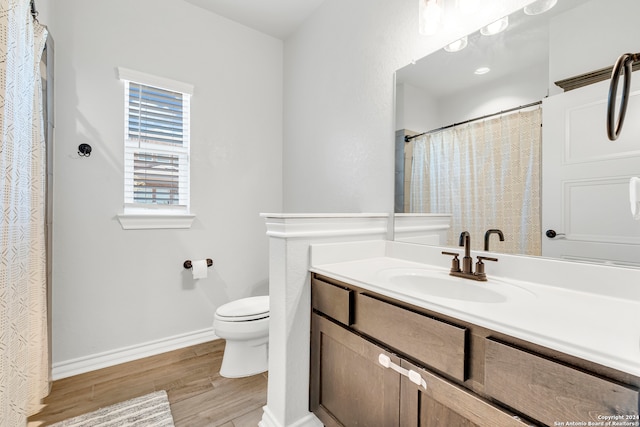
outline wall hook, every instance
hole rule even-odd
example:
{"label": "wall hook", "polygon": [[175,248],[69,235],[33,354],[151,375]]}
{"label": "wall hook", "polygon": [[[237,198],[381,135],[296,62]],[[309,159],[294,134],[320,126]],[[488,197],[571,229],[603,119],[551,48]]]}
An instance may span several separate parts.
{"label": "wall hook", "polygon": [[83,143],[78,146],[78,155],[82,156],[83,157],[89,157],[91,154],[92,148],[89,144]]}

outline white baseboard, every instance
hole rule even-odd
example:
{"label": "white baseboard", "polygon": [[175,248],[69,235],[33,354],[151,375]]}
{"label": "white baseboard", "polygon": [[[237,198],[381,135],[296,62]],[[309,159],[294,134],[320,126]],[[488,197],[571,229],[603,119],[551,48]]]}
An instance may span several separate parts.
{"label": "white baseboard", "polygon": [[[286,427],[323,427],[324,425],[313,413],[309,412],[309,413],[293,423],[289,423]],[[259,427],[284,427],[276,418],[271,411],[268,406],[263,406],[263,416],[261,420],[258,424]]]}
{"label": "white baseboard", "polygon": [[100,353],[66,361],[55,363],[52,366],[52,379],[56,380],[108,367],[127,362],[198,344],[218,339],[214,332],[213,327],[201,330],[123,348]]}

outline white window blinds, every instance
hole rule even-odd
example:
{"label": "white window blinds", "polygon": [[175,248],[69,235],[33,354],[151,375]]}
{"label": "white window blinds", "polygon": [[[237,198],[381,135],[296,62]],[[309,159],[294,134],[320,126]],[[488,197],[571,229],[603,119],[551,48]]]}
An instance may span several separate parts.
{"label": "white window blinds", "polygon": [[[125,83],[125,185],[124,193],[125,210],[148,209],[159,209],[189,211],[189,131],[190,93],[172,90],[170,81],[151,76],[132,79],[125,78],[138,73],[120,69],[120,75]],[[150,80],[164,84],[163,87],[145,83]]]}

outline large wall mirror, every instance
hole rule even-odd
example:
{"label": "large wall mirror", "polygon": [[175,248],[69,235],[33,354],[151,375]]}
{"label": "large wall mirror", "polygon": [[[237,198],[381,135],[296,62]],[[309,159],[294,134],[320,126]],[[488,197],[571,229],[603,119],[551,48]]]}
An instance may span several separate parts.
{"label": "large wall mirror", "polygon": [[[486,230],[500,230],[505,237],[502,242],[497,231],[489,235],[489,251],[640,267],[640,222],[630,214],[629,179],[640,174],[640,76],[634,77],[624,133],[614,144],[607,139],[605,120],[610,68],[621,53],[640,51],[640,2],[636,0],[558,0],[554,7],[543,13],[523,9],[509,16],[506,30],[490,35],[491,28],[482,29],[396,72],[396,147],[395,200],[396,240],[456,247],[461,231],[470,231],[474,250],[485,250]],[[533,5],[555,2],[538,0]]]}

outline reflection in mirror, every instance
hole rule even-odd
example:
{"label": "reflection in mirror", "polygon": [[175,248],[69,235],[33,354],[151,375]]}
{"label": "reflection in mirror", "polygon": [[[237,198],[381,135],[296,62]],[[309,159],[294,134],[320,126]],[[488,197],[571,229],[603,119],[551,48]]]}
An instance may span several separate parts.
{"label": "reflection in mirror", "polygon": [[[482,250],[485,231],[499,228],[504,234],[505,240],[491,239],[491,251],[640,266],[640,223],[629,215],[628,178],[640,173],[640,123],[621,146],[607,152],[604,103],[609,83],[592,78],[592,71],[610,67],[622,51],[638,51],[640,28],[632,19],[640,13],[640,2],[633,0],[559,0],[554,8],[542,14],[532,15],[520,10],[509,17],[509,25],[505,31],[487,37],[479,31],[396,72],[396,158],[395,239],[421,243],[456,246],[461,231],[470,231],[473,250]],[[587,174],[570,175],[571,163],[581,163]],[[572,91],[566,91],[554,83],[570,79]],[[628,113],[635,124],[640,122],[640,108]],[[607,206],[599,209],[588,208],[600,197]],[[611,165],[613,158],[620,159],[621,164]],[[546,230],[554,230],[556,237],[550,237]],[[608,70],[598,79],[608,79]],[[551,152],[556,160],[547,160]]]}

